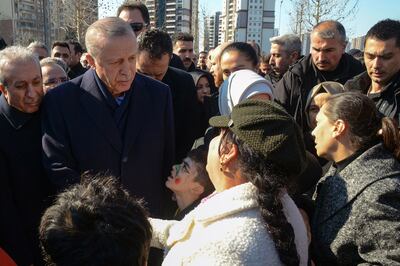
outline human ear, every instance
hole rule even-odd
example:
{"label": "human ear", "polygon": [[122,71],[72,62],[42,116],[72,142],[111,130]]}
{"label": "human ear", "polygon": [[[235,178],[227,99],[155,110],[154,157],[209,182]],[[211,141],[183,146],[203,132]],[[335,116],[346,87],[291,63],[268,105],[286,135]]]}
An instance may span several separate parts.
{"label": "human ear", "polygon": [[199,195],[203,194],[204,190],[204,187],[200,184],[197,182],[193,182],[193,184],[191,188],[192,193],[198,196],[201,196]]}
{"label": "human ear", "polygon": [[299,54],[296,50],[294,53],[293,51],[290,55],[290,58],[291,64],[295,63],[299,57]]}
{"label": "human ear", "polygon": [[8,93],[7,92],[5,87],[3,83],[2,85],[0,82],[0,92],[4,94]]}
{"label": "human ear", "polygon": [[340,136],[344,134],[344,133],[347,129],[347,124],[341,119],[337,119],[334,124],[333,133],[332,133],[335,138]]}
{"label": "human ear", "polygon": [[8,103],[9,103],[8,90],[7,90],[5,85],[4,84],[0,84],[0,91],[4,96]]}
{"label": "human ear", "polygon": [[93,68],[95,69],[95,60],[93,56],[89,54],[86,55],[86,60],[87,60],[89,65]]}
{"label": "human ear", "polygon": [[237,158],[238,154],[238,148],[236,144],[234,144],[230,143],[230,144],[225,145],[224,149],[224,153],[222,153],[220,157],[220,161],[221,165],[226,165],[228,164]]}

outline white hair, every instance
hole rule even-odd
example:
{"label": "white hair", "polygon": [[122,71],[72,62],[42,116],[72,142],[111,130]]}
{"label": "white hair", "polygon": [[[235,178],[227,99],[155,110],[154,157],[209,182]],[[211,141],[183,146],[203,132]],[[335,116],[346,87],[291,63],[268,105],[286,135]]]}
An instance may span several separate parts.
{"label": "white hair", "polygon": [[0,83],[7,87],[7,78],[4,74],[4,69],[5,65],[12,63],[20,62],[22,63],[31,62],[35,62],[40,69],[39,59],[32,51],[25,47],[19,46],[10,46],[0,51]]}

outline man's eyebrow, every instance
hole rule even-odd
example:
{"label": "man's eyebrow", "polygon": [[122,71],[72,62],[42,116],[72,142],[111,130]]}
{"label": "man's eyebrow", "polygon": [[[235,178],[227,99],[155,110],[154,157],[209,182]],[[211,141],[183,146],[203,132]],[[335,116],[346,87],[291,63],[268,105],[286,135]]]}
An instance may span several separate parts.
{"label": "man's eyebrow", "polygon": [[378,53],[380,54],[371,53],[366,51],[364,53],[370,56],[382,57],[389,56],[393,55],[393,52],[389,51],[389,52]]}

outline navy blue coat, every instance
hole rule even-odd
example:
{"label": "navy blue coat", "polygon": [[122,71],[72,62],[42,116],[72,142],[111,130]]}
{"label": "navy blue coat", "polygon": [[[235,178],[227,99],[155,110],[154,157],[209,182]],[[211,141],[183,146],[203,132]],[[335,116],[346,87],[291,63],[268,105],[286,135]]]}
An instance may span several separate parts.
{"label": "navy blue coat", "polygon": [[170,90],[166,85],[137,73],[131,87],[132,91],[128,108],[128,115],[124,133],[125,139],[122,139],[112,115],[96,82],[94,70],[88,70],[85,74],[63,84],[47,93],[44,100],[43,113],[43,136],[44,166],[51,181],[61,190],[71,184],[79,182],[81,173],[88,171],[92,173],[108,173],[118,177],[126,189],[134,196],[144,198],[152,215],[158,217],[164,216],[167,194],[165,182],[174,158],[174,127],[172,106]]}

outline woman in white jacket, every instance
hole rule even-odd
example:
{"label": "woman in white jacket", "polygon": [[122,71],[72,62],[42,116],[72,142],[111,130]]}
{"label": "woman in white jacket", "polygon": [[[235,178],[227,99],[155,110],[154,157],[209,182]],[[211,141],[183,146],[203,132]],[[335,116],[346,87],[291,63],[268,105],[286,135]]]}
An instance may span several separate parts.
{"label": "woman in white jacket", "polygon": [[221,128],[221,134],[211,141],[208,155],[207,170],[216,189],[215,193],[207,198],[181,221],[171,221],[152,219],[153,233],[152,245],[165,249],[166,253],[163,265],[307,265],[308,244],[305,225],[297,208],[286,192],[285,185],[291,177],[296,175],[305,168],[305,150],[300,130],[291,117],[278,105],[270,101],[247,100],[233,108],[231,116],[214,117],[210,119],[210,125]]}

